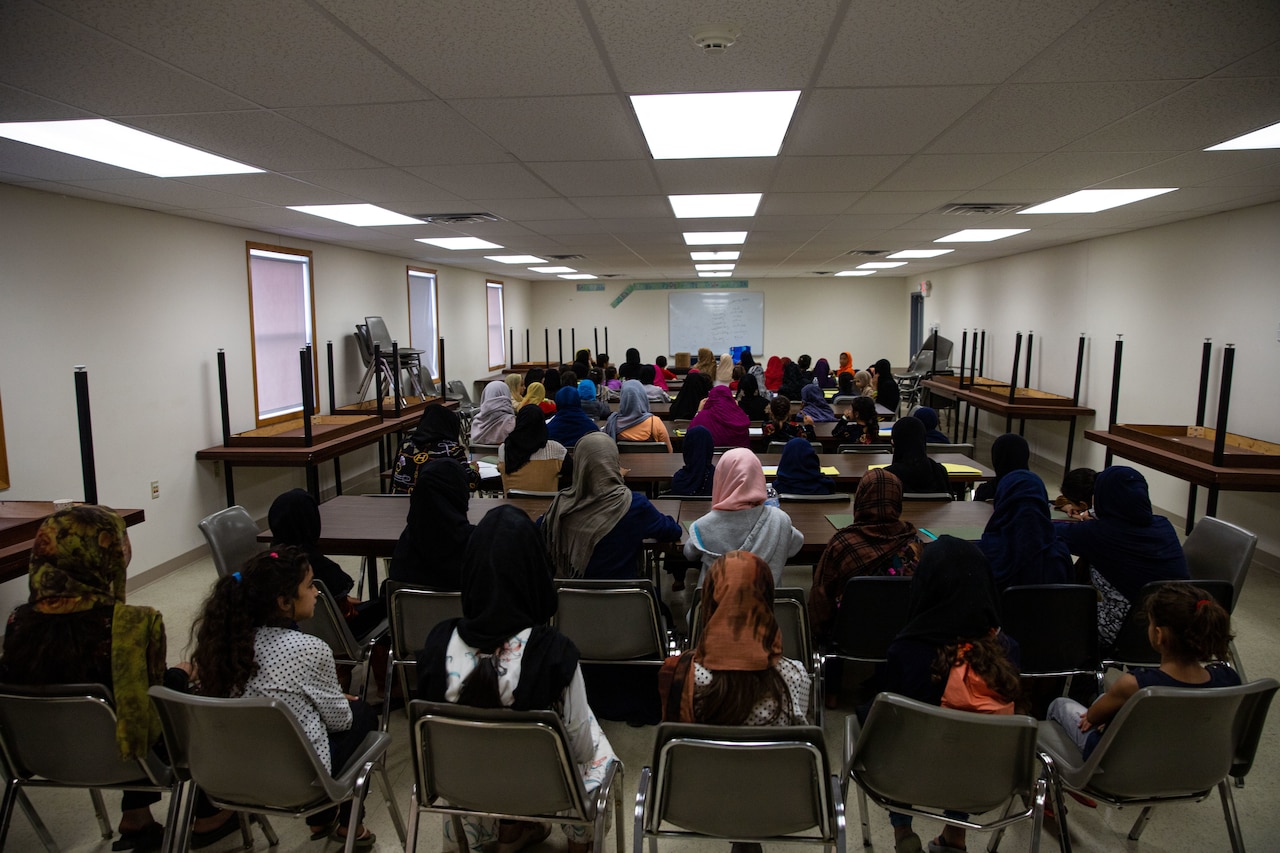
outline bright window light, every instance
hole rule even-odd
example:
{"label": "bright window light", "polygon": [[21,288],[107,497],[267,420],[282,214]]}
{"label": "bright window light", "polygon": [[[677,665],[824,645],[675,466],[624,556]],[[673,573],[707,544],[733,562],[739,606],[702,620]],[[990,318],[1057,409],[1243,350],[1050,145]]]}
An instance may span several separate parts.
{"label": "bright window light", "polygon": [[486,259],[506,264],[543,264],[547,263],[546,259],[530,255],[500,255],[496,256],[485,256]]}
{"label": "bright window light", "polygon": [[857,267],[859,269],[890,269],[906,265],[906,261],[900,261],[896,262],[871,262],[862,264]]}
{"label": "bright window light", "polygon": [[920,259],[936,257],[956,251],[952,249],[921,249],[919,250],[906,250],[893,253],[885,256],[890,259]]}
{"label": "bright window light", "polygon": [[934,242],[987,242],[1001,239],[1026,232],[1031,229],[965,229],[935,240]]}
{"label": "bright window light", "polygon": [[671,195],[669,199],[676,217],[681,218],[735,217],[751,216],[755,214],[762,196],[761,192],[735,194]]}
{"label": "bright window light", "polygon": [[355,226],[422,225],[422,221],[371,204],[341,204],[332,205],[289,206],[289,209]]}
{"label": "bright window light", "polygon": [[698,272],[699,277],[708,278],[725,278],[729,277],[733,274],[727,271],[721,272],[718,271],[714,272]]}
{"label": "bright window light", "polygon": [[722,231],[720,232],[683,232],[683,236],[687,245],[714,245],[718,244],[733,245],[740,245],[745,243],[748,232],[744,231]]}
{"label": "bright window light", "polygon": [[257,173],[262,170],[103,119],[0,123],[0,136],[33,145],[160,177],[173,177]]}
{"label": "bright window light", "polygon": [[715,271],[734,270],[735,264],[731,263],[700,263],[695,265],[695,269],[699,271]]}
{"label": "bright window light", "polygon": [[1140,201],[1144,199],[1174,191],[1178,188],[1144,188],[1142,189],[1111,189],[1083,190],[1016,212],[1020,214],[1058,214],[1093,213]]}
{"label": "bright window light", "polygon": [[867,276],[874,275],[876,271],[870,270],[845,270],[836,272],[835,275],[839,277],[844,277]]}
{"label": "bright window light", "polygon": [[475,237],[455,237],[451,238],[417,238],[416,241],[450,250],[476,250],[505,248],[501,245]]}
{"label": "bright window light", "polygon": [[691,259],[695,261],[735,261],[739,259],[741,253],[738,251],[696,251],[690,253]]}
{"label": "bright window light", "polygon": [[573,280],[592,280],[598,278],[594,274],[578,273],[576,274],[566,274],[557,276],[564,279]]}
{"label": "bright window light", "polygon": [[544,266],[542,267],[530,267],[530,271],[549,274],[562,273],[574,273],[578,270],[565,266]]}
{"label": "bright window light", "polygon": [[1208,151],[1237,150],[1280,148],[1280,123],[1271,125],[1204,149]]}
{"label": "bright window light", "polygon": [[769,92],[752,92],[634,95],[630,99],[654,160],[777,156],[797,103],[800,91],[773,91]]}

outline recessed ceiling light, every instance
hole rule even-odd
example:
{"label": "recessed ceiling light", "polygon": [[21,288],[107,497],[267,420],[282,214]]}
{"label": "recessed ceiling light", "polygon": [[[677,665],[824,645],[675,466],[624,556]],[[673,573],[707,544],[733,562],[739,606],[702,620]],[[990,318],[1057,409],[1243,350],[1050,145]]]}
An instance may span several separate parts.
{"label": "recessed ceiling light", "polygon": [[456,237],[454,238],[417,238],[416,242],[420,242],[451,250],[469,250],[496,249],[505,248],[501,245],[478,238],[470,237]]}
{"label": "recessed ceiling light", "polygon": [[907,265],[906,261],[900,261],[896,262],[872,262],[861,264],[856,268],[860,269],[889,269]]}
{"label": "recessed ceiling light", "polygon": [[1031,229],[965,229],[935,240],[934,242],[987,242],[1001,239],[1026,232]]}
{"label": "recessed ceiling light", "polygon": [[1141,189],[1111,189],[1081,190],[1017,212],[1018,215],[1027,214],[1054,214],[1093,213],[1132,203],[1174,191],[1178,188],[1143,188]]}
{"label": "recessed ceiling light", "polygon": [[699,277],[710,278],[725,278],[730,277],[733,273],[725,271],[727,272],[698,272]]}
{"label": "recessed ceiling light", "polygon": [[596,279],[598,276],[591,274],[580,273],[578,274],[573,274],[559,275],[558,277],[571,280],[589,280]]}
{"label": "recessed ceiling light", "polygon": [[875,271],[871,270],[845,270],[836,272],[835,275],[839,277],[869,276],[875,274]]}
{"label": "recessed ceiling light", "polygon": [[683,232],[683,236],[687,245],[714,245],[718,244],[733,245],[740,245],[745,243],[748,232],[744,231],[720,231],[718,232]]}
{"label": "recessed ceiling light", "polygon": [[732,157],[772,157],[778,154],[798,100],[800,91],[772,91],[768,92],[747,92],[635,95],[630,98],[654,160]]}
{"label": "recessed ceiling light", "polygon": [[1237,150],[1280,148],[1280,122],[1260,129],[1204,149],[1208,151]]}
{"label": "recessed ceiling light", "polygon": [[486,259],[506,264],[546,264],[546,259],[530,255],[499,255],[497,256],[485,256]]}
{"label": "recessed ceiling light", "polygon": [[292,210],[356,226],[421,225],[422,221],[370,204],[339,204],[328,205],[288,206]]}
{"label": "recessed ceiling light", "polygon": [[576,269],[565,266],[545,266],[541,267],[530,267],[530,270],[534,272],[550,274],[559,273],[573,273],[578,271]]}
{"label": "recessed ceiling light", "polygon": [[739,217],[755,215],[762,193],[673,195],[668,197],[677,218]]}
{"label": "recessed ceiling light", "polygon": [[0,136],[33,145],[160,177],[173,177],[257,173],[262,170],[103,119],[0,123]]}
{"label": "recessed ceiling light", "polygon": [[740,251],[695,251],[690,253],[691,259],[695,261],[737,261],[740,257]]}
{"label": "recessed ceiling light", "polygon": [[715,271],[734,270],[735,264],[731,263],[700,263],[695,265],[695,269],[699,271]]}
{"label": "recessed ceiling light", "polygon": [[956,251],[953,249],[933,249],[931,250],[919,249],[917,250],[904,250],[887,255],[886,257],[890,259],[919,259],[936,257]]}

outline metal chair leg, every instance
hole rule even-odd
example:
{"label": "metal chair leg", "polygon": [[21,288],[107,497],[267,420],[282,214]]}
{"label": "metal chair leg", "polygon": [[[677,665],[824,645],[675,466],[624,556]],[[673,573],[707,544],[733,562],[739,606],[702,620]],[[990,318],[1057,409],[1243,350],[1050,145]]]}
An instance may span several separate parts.
{"label": "metal chair leg", "polygon": [[104,839],[111,839],[113,832],[106,810],[105,804],[100,790],[96,789],[90,789],[89,791],[100,830],[101,834]]}

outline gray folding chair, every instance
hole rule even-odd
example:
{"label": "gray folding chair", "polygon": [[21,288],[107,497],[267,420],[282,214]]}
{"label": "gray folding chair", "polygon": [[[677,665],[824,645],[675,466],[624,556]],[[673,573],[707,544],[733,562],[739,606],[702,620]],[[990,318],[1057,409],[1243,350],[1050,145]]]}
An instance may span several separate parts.
{"label": "gray folding chair", "polygon": [[[1039,766],[1037,748],[1037,720],[1023,715],[990,715],[937,707],[891,693],[879,693],[862,727],[853,713],[846,718],[843,778],[857,785],[864,846],[871,846],[867,797],[882,808],[941,821],[970,830],[994,832],[987,849],[994,852],[1006,826],[1022,820],[1033,820],[1031,851],[1038,851],[1048,784],[1047,773]],[[972,816],[1002,808],[1000,817],[980,823]],[[943,815],[943,810],[968,813],[968,820]]]}
{"label": "gray folding chair", "polygon": [[[766,452],[771,453],[781,453],[785,448],[788,442],[786,441],[770,441],[767,446]],[[809,442],[816,452],[820,454],[824,452],[822,442],[814,440]]]}
{"label": "gray folding chair", "polygon": [[832,629],[829,649],[824,658],[839,658],[864,662],[878,663],[885,661],[888,648],[898,633],[906,624],[910,601],[911,581],[909,577],[887,576],[852,577],[846,582]]}
{"label": "gray folding chair", "polygon": [[[1182,545],[1193,584],[1203,580],[1226,581],[1232,585],[1231,612],[1238,603],[1255,551],[1258,539],[1257,535],[1239,526],[1208,515],[1198,521],[1195,527]],[[1244,679],[1243,668],[1234,640],[1229,643],[1231,662]]]}
{"label": "gray folding chair", "polygon": [[392,678],[398,672],[402,693],[407,701],[416,688],[416,672],[412,672],[417,653],[422,648],[429,633],[439,622],[462,616],[461,593],[454,591],[442,591],[402,585],[388,581],[388,609],[392,650],[388,657],[382,729],[386,731],[390,713]]}
{"label": "gray folding chair", "polygon": [[363,401],[374,381],[376,374],[380,372],[382,376],[384,395],[394,388],[394,376],[389,365],[389,360],[391,353],[389,348],[380,350],[380,359],[375,363],[371,336],[367,324],[356,324],[354,334],[365,370],[358,388],[358,401]]}
{"label": "gray folding chair", "polygon": [[850,493],[836,492],[829,494],[805,494],[779,493],[779,500],[783,502],[805,502],[828,503],[849,503],[852,497]]}
{"label": "gray folding chair", "polygon": [[[411,386],[417,391],[417,396],[423,396],[420,357],[423,350],[406,347],[397,347],[396,351],[399,357],[399,369],[409,374]],[[365,323],[369,335],[371,351],[375,344],[386,359],[391,357],[394,342],[382,316],[365,316]]]}
{"label": "gray folding chair", "polygon": [[975,447],[973,443],[926,443],[926,452],[930,454],[945,453],[957,453],[972,457]]}
{"label": "gray folding chair", "polygon": [[642,853],[645,839],[649,841],[650,853],[657,853],[657,840],[664,838],[708,838],[737,842],[807,842],[845,853],[844,801],[839,778],[830,772],[822,728],[815,726],[753,727],[663,723],[657,727],[652,762],[641,771],[634,814],[633,853]]}
{"label": "gray folding chair", "polygon": [[583,663],[618,664],[660,667],[666,657],[675,652],[674,642],[661,617],[658,594],[652,582],[647,579],[629,580],[596,580],[574,579],[555,581],[558,603],[555,624],[558,630],[574,642]]}
{"label": "gray folding chair", "polygon": [[[386,732],[370,732],[344,767],[327,770],[296,718],[282,700],[265,698],[222,699],[189,695],[161,687],[151,687],[149,692],[160,714],[168,751],[174,763],[184,766],[192,779],[216,807],[232,810],[303,817],[348,800],[353,800],[345,853],[353,851],[370,775],[377,769],[391,816],[400,838],[404,839],[404,827],[385,767],[385,754],[391,739]],[[182,840],[188,835],[189,825],[183,821],[179,827]]]}
{"label": "gray folding chair", "polygon": [[409,704],[411,754],[413,777],[408,833],[404,844],[407,853],[416,851],[421,812],[447,814],[453,822],[461,853],[470,853],[461,819],[466,816],[489,817],[593,826],[595,853],[604,850],[609,803],[613,801],[617,853],[623,850],[622,808],[623,768],[620,761],[610,761],[599,789],[588,793],[581,779],[563,723],[554,712],[480,708],[415,700]]}
{"label": "gray folding chair", "polygon": [[[809,621],[804,590],[798,587],[777,587],[774,591],[774,613],[783,641],[783,656],[799,662],[812,673],[820,662],[820,658],[815,653]],[[690,645],[696,645],[701,629],[702,587],[694,591],[690,612]]]}
{"label": "gray folding chair", "polygon": [[1245,848],[1227,776],[1243,777],[1251,767],[1268,709],[1280,683],[1270,678],[1233,687],[1207,689],[1154,687],[1140,689],[1120,709],[1087,760],[1061,727],[1052,721],[1040,722],[1039,743],[1049,762],[1059,830],[1065,852],[1071,849],[1062,798],[1063,786],[1113,806],[1142,806],[1142,810],[1127,837],[1137,842],[1155,806],[1177,802],[1199,802],[1218,789],[1233,853],[1243,853]]}
{"label": "gray folding chair", "polygon": [[25,795],[25,787],[56,787],[89,789],[103,839],[111,839],[112,830],[99,789],[150,790],[170,793],[169,811],[163,849],[171,849],[175,842],[177,819],[182,802],[181,783],[166,764],[152,753],[140,760],[121,760],[116,740],[116,715],[110,690],[99,683],[34,687],[0,685],[0,743],[6,786],[0,810],[0,849],[5,848],[15,805],[21,806],[47,850],[58,850],[49,832]]}
{"label": "gray folding chair", "polygon": [[907,501],[930,501],[949,502],[953,500],[953,495],[949,492],[916,492],[912,493],[904,492],[902,495],[902,500]]}
{"label": "gray folding chair", "polygon": [[[388,632],[388,620],[384,619],[361,638],[356,638],[351,631],[331,594],[320,579],[315,579],[313,583],[319,592],[313,617],[297,623],[299,629],[321,639],[329,645],[337,663],[357,666],[368,662],[373,648]],[[366,699],[373,672],[367,671],[361,688],[360,699]]]}
{"label": "gray folding chair", "polygon": [[247,559],[265,549],[256,539],[260,531],[257,525],[244,507],[236,505],[213,513],[200,521],[198,525],[210,548],[211,556],[219,577],[226,576],[242,569]]}
{"label": "gray folding chair", "polygon": [[670,452],[664,442],[648,441],[636,441],[618,440],[617,445],[620,453],[666,453]]}
{"label": "gray folding chair", "polygon": [[1088,675],[1094,679],[1096,692],[1100,693],[1104,690],[1097,622],[1097,592],[1092,586],[1068,584],[1014,586],[1004,589],[1001,600],[1001,631],[1018,641],[1021,656],[1020,675],[1025,678],[1066,677],[1062,695],[1068,695],[1073,675]]}
{"label": "gray folding chair", "polygon": [[[1158,666],[1161,656],[1151,647],[1148,635],[1148,624],[1144,604],[1146,599],[1162,586],[1175,581],[1153,581],[1142,588],[1138,601],[1133,604],[1110,649],[1104,650],[1103,661],[1104,669],[1110,667],[1119,668],[1139,666]],[[1202,580],[1194,583],[1209,593],[1229,613],[1233,606],[1233,588],[1229,581]]]}
{"label": "gray folding chair", "polygon": [[882,444],[841,444],[837,446],[837,453],[864,454],[886,454],[891,453],[892,448],[888,443]]}

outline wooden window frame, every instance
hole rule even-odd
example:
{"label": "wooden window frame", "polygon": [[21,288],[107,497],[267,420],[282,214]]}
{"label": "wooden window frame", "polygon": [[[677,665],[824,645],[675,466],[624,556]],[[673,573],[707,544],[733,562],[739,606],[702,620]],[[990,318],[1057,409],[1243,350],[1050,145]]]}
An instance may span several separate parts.
{"label": "wooden window frame", "polygon": [[3,420],[3,412],[2,405],[0,405],[0,490],[7,490],[10,486],[10,481],[7,457]]}
{"label": "wooden window frame", "polygon": [[[314,253],[310,250],[246,241],[246,271],[249,301],[249,314],[251,353],[251,373],[253,381],[255,424],[257,428],[288,421],[299,417],[303,414],[301,409],[265,418],[260,415],[257,362],[257,337],[254,325],[252,266],[252,251],[257,250],[306,258],[308,298],[308,309],[310,313],[310,325],[313,338],[316,330],[315,312]],[[319,397],[318,354],[312,339],[313,403],[312,415],[320,412]]]}
{"label": "wooden window frame", "polygon": [[[439,305],[439,275],[436,269],[411,266],[406,266],[406,280],[409,323],[409,347],[420,349],[431,356],[427,360],[429,365],[434,363],[436,370],[429,370],[432,382],[438,383],[440,379],[438,368],[440,328]],[[415,273],[420,277],[431,276],[433,280],[431,291],[431,312],[434,323],[434,336],[427,347],[420,344],[413,339],[413,312],[412,281]]]}
{"label": "wooden window frame", "polygon": [[503,362],[496,364],[488,363],[489,370],[497,370],[506,368],[509,355],[506,351],[507,342],[501,333],[505,327],[505,287],[504,282],[498,280],[486,279],[486,361],[491,363],[491,343],[489,330],[492,325],[489,315],[489,287],[498,287],[501,315],[499,326],[499,339],[503,355]]}

